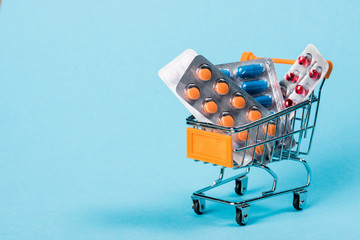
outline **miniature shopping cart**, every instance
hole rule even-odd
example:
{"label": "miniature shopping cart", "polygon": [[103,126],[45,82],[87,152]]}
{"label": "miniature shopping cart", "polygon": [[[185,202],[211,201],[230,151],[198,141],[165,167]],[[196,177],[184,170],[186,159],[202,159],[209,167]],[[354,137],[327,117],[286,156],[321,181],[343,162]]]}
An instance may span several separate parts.
{"label": "miniature shopping cart", "polygon": [[[186,123],[193,127],[187,128],[187,154],[188,158],[221,167],[219,178],[210,185],[197,191],[192,194],[193,206],[194,212],[200,215],[205,211],[205,201],[211,201],[225,204],[236,207],[236,222],[241,225],[245,225],[248,222],[250,203],[271,197],[278,196],[289,193],[293,193],[293,205],[295,209],[300,210],[306,205],[307,192],[306,188],[310,185],[311,170],[307,162],[301,157],[309,154],[314,134],[318,113],[322,88],[326,79],[329,78],[332,68],[332,64],[329,60],[329,69],[324,79],[321,83],[317,94],[312,93],[308,100],[286,109],[282,111],[248,124],[237,128],[229,128],[207,123],[197,121],[193,116],[187,118]],[[252,167],[263,169],[272,176],[273,180],[271,189],[254,198],[244,199],[237,201],[231,201],[207,195],[205,193],[224,184],[234,181],[236,194],[243,195],[247,189],[248,177],[247,175]],[[291,188],[286,190],[276,191],[278,178],[274,171],[269,168],[268,163],[289,160],[302,164],[306,170],[307,180],[304,185]],[[264,140],[233,149],[232,139],[235,134],[240,132],[249,130],[259,132],[264,126],[268,126],[275,123],[276,128],[281,125],[281,121],[289,124],[284,124],[282,129],[277,129],[275,136],[270,138],[267,135]],[[246,164],[242,162],[239,164],[234,161],[233,154],[245,153],[252,149],[265,145],[271,147],[270,155],[262,154],[261,159],[255,157],[255,151],[253,153],[251,161]],[[224,179],[224,172],[225,168],[242,169],[242,173],[226,179]],[[250,52],[244,52],[241,57],[241,61],[250,60],[257,58]],[[289,64],[293,64],[296,60],[278,59],[273,59],[274,63]]]}

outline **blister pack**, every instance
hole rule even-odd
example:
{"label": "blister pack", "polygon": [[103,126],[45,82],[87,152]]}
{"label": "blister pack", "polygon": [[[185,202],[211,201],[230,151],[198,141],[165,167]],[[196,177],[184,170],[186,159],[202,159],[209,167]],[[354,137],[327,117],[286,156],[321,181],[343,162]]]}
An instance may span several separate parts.
{"label": "blister pack", "polygon": [[[284,109],[284,100],[277,77],[273,60],[270,58],[259,58],[253,60],[229,63],[216,65],[224,74],[228,76],[234,81],[244,90],[252,96],[257,101],[270,111],[272,113],[277,113]],[[290,129],[290,123],[286,123],[285,118],[281,117],[278,122],[276,129],[276,135],[279,136],[285,129],[285,124],[287,124],[287,129]],[[276,145],[281,145],[282,141],[278,141]],[[271,139],[275,134],[267,136]]]}
{"label": "blister pack", "polygon": [[307,99],[313,91],[317,85],[321,82],[327,72],[329,68],[329,64],[313,44],[309,44],[298,58],[295,63],[286,74],[280,82],[280,84],[285,101],[284,103],[285,107],[289,107],[297,104]]}
{"label": "blister pack", "polygon": [[238,62],[223,64],[216,65],[223,73],[235,81],[239,86],[253,97],[261,104],[271,112],[274,113],[278,112],[284,109],[284,101],[279,84],[276,73],[274,64],[271,58],[260,58],[254,60]]}
{"label": "blister pack", "polygon": [[[251,122],[270,115],[270,112],[253,98],[215,66],[202,56],[190,49],[188,49],[181,54],[159,71],[159,76],[194,116],[199,121],[206,122],[227,127],[238,127]],[[245,145],[249,145],[265,138],[265,131],[258,131],[257,134],[253,128],[252,130],[237,133],[233,138],[233,147],[237,148]],[[247,165],[252,159],[254,149],[245,152],[233,152],[233,160],[239,165]],[[260,158],[268,151],[261,145],[255,149],[255,157]]]}

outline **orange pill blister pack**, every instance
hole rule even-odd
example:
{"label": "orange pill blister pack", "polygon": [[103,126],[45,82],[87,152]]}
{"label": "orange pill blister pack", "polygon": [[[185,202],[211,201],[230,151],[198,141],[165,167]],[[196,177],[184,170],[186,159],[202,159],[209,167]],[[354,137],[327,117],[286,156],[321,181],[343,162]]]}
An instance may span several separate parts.
{"label": "orange pill blister pack", "polygon": [[[257,101],[272,113],[277,113],[284,109],[284,101],[277,77],[273,60],[270,58],[259,58],[254,60],[235,62],[216,65],[224,74],[228,76],[239,86],[253,97]],[[267,139],[275,137],[275,135],[279,136],[284,131],[286,119],[281,118],[277,121],[270,122],[268,133],[266,137]],[[290,124],[288,124],[286,129],[290,129]]]}
{"label": "orange pill blister pack", "polygon": [[290,107],[304,101],[308,98],[315,88],[323,79],[327,72],[329,68],[329,64],[313,44],[309,44],[298,58],[295,63],[286,74],[280,82],[281,89],[284,97],[285,101],[284,103],[285,107]]}
{"label": "orange pill blister pack", "polygon": [[[232,80],[224,74],[204,57],[189,49],[184,52],[159,71],[159,76],[198,120],[226,127],[239,127],[270,115],[269,111],[255,100]],[[266,131],[257,131],[254,129],[249,131],[236,133],[233,138],[233,145],[234,149],[246,145],[248,146],[258,141],[264,140]],[[239,165],[246,165],[250,162],[254,153],[254,149],[250,149],[246,153],[234,153],[233,156],[235,162]],[[255,159],[263,159],[268,152],[269,146],[264,147],[263,145],[255,148]],[[275,131],[268,128],[265,128],[269,131]]]}

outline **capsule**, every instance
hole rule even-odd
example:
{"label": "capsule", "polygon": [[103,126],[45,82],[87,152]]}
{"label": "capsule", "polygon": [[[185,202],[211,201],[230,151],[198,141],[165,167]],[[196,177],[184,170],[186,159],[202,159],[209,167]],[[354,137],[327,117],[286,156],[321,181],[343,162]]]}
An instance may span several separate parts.
{"label": "capsule", "polygon": [[236,73],[237,77],[239,77],[245,79],[256,78],[261,76],[261,75],[264,71],[264,67],[260,64],[253,64],[249,65],[241,66],[238,68],[237,75]]}
{"label": "capsule", "polygon": [[312,58],[311,54],[308,53],[304,55],[299,57],[297,61],[298,63],[299,64],[305,67],[308,67],[310,64],[312,60]]}
{"label": "capsule", "polygon": [[262,96],[254,97],[254,99],[260,103],[260,104],[266,108],[270,107],[273,103],[273,100],[271,96],[269,95],[264,95]]}
{"label": "capsule", "polygon": [[221,72],[225,75],[229,77],[230,77],[230,71],[227,69],[220,69]]}
{"label": "capsule", "polygon": [[294,104],[292,100],[290,99],[286,99],[284,103],[284,104],[286,108],[289,107],[293,106]]}
{"label": "capsule", "polygon": [[315,80],[321,79],[320,78],[322,70],[322,68],[320,67],[315,68],[317,69],[312,69],[309,73],[310,78],[314,79]]}
{"label": "capsule", "polygon": [[295,72],[288,73],[286,76],[286,80],[290,82],[294,83],[298,82],[299,78],[299,71],[293,71]]}
{"label": "capsule", "polygon": [[263,80],[253,80],[255,81],[250,81],[244,82],[241,84],[241,88],[251,95],[253,95],[258,94],[263,92],[268,88],[268,84],[267,81]]}
{"label": "capsule", "polygon": [[299,95],[304,96],[306,96],[309,91],[309,90],[305,88],[305,87],[301,85],[297,85],[295,88],[295,92]]}

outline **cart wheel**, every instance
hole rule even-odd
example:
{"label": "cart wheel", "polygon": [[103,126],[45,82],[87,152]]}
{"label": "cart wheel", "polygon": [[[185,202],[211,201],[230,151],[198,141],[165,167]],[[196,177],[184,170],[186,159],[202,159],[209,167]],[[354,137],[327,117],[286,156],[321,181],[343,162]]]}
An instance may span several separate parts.
{"label": "cart wheel", "polygon": [[203,214],[203,213],[205,209],[205,204],[201,204],[200,200],[193,200],[193,204],[192,207],[195,213],[199,215]]}
{"label": "cart wheel", "polygon": [[298,210],[302,210],[306,204],[307,192],[306,190],[299,190],[294,192],[293,204],[294,208]]}
{"label": "cart wheel", "polygon": [[236,194],[241,195],[245,194],[244,193],[247,189],[248,178],[247,176],[243,176],[241,177],[236,179],[235,182],[235,190]]}
{"label": "cart wheel", "polygon": [[236,207],[236,221],[239,225],[243,226],[247,224],[248,220],[249,214],[250,205],[246,204],[244,204],[244,205]]}

